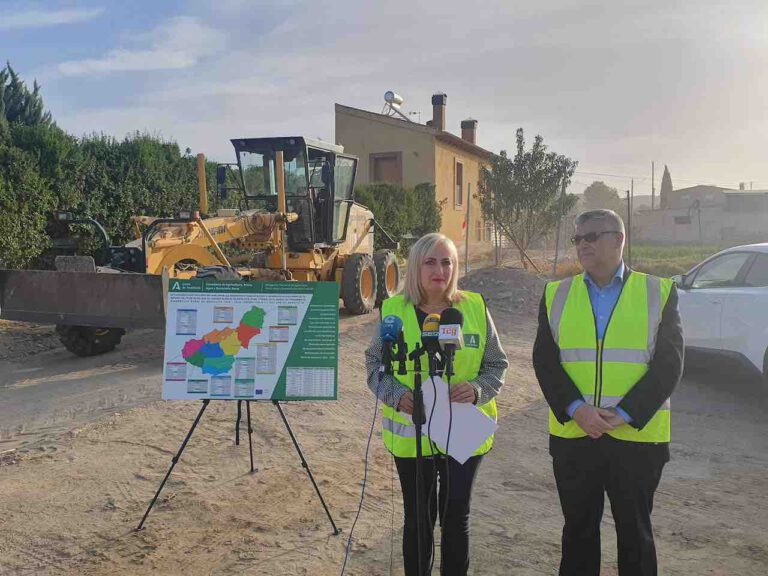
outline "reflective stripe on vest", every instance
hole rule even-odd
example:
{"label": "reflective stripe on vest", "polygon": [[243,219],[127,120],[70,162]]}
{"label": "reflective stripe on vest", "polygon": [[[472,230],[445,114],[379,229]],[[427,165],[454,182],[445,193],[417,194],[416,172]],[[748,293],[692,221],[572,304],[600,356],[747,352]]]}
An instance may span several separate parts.
{"label": "reflective stripe on vest", "polygon": [[403,423],[384,416],[382,420],[383,429],[392,434],[403,437],[414,438],[416,434],[416,430],[415,425]]}
{"label": "reflective stripe on vest", "polygon": [[[465,298],[454,306],[461,311],[464,319],[462,331],[465,336],[477,335],[477,347],[464,347],[456,352],[454,363],[455,373],[451,382],[470,381],[477,377],[485,350],[487,335],[487,324],[485,304],[481,296],[473,292],[461,291]],[[399,457],[416,457],[416,430],[410,418],[390,407],[385,405],[382,410],[382,437],[386,446],[391,453]],[[410,352],[421,339],[421,327],[418,322],[414,306],[402,296],[394,296],[383,301],[381,311],[382,317],[392,314],[398,316],[403,322],[404,337]],[[406,367],[409,373],[405,376],[394,374],[395,378],[410,389],[414,389],[413,361],[408,361]],[[427,456],[440,451],[426,437],[426,427],[424,427],[421,442],[423,455]],[[495,399],[478,407],[496,421],[497,411]],[[493,435],[474,453],[485,454],[493,445]],[[422,360],[423,386],[429,385],[426,356]]]}
{"label": "reflective stripe on vest", "polygon": [[[598,341],[594,314],[583,274],[546,286],[546,300],[549,325],[554,338],[560,349],[560,361],[566,371],[577,386],[586,402],[601,407],[612,407],[618,405],[625,395],[648,370],[648,365],[655,351],[657,335],[663,308],[671,290],[671,281],[633,271],[626,279],[604,335],[604,341]],[[641,442],[668,442],[670,437],[670,411],[668,400],[640,431],[626,424],[608,433],[619,439]],[[550,410],[550,434],[573,439],[586,435],[573,420],[561,425]]]}
{"label": "reflective stripe on vest", "polygon": [[[616,406],[623,400],[624,396],[602,396],[600,400],[600,408],[611,408]],[[670,399],[667,399],[664,403],[658,410],[670,410],[671,406]],[[584,399],[586,403],[594,405],[594,395],[585,395]]]}

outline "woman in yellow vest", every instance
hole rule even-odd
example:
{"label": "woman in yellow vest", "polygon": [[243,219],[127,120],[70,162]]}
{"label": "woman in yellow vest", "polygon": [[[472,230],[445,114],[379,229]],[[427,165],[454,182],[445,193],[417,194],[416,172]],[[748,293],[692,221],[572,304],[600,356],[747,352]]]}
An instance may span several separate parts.
{"label": "woman in yellow vest", "polygon": [[[497,418],[495,397],[503,383],[508,362],[482,295],[458,289],[458,255],[454,243],[443,234],[433,233],[420,238],[411,248],[408,259],[404,294],[387,299],[382,305],[382,318],[392,314],[403,321],[403,335],[410,351],[421,341],[422,324],[429,314],[440,315],[446,308],[454,307],[462,313],[464,346],[456,351],[450,395],[452,403],[474,403],[491,418]],[[463,464],[441,453],[428,438],[425,425],[421,441],[423,455],[421,509],[426,534],[422,538],[422,572],[427,575],[433,548],[432,535],[439,507],[441,522],[441,574],[445,576],[466,575],[469,565],[469,517],[472,486],[481,460],[494,444],[492,436]],[[414,406],[414,387],[413,362],[408,361],[408,375],[386,374],[382,366],[382,341],[378,333],[365,353],[369,387],[384,404],[382,437],[387,448],[394,456],[403,494],[404,510],[403,553],[406,576],[419,576],[417,566],[418,547],[416,511],[416,431],[410,416]],[[424,386],[430,386],[425,361],[422,366],[424,370]]]}

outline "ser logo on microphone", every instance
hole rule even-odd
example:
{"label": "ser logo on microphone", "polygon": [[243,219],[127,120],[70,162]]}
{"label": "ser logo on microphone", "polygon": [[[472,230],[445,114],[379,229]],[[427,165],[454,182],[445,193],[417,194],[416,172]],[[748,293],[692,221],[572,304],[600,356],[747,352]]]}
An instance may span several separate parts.
{"label": "ser logo on microphone", "polygon": [[440,330],[439,334],[440,338],[449,339],[453,339],[458,337],[458,327],[451,325],[445,326],[440,326]]}

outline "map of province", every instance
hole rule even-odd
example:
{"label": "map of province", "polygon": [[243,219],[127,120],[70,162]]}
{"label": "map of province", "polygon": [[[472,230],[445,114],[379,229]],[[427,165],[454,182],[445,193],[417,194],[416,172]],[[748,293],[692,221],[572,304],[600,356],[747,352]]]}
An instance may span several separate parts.
{"label": "map of province", "polygon": [[235,356],[241,348],[247,349],[252,338],[260,334],[264,321],[265,313],[263,309],[254,306],[243,315],[237,328],[225,328],[221,330],[213,330],[207,333],[200,339],[190,339],[183,345],[182,356],[188,363],[201,368],[203,373],[215,376],[229,372],[234,364]]}

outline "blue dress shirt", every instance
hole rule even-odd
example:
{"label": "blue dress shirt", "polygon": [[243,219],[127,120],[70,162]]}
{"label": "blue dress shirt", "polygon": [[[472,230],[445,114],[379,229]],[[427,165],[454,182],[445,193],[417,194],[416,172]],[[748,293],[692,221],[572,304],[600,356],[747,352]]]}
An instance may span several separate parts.
{"label": "blue dress shirt", "polygon": [[[596,323],[598,339],[603,339],[608,322],[620,296],[623,285],[625,270],[623,260],[617,269],[611,282],[603,288],[599,287],[586,271],[584,277]],[[568,415],[572,418],[575,411],[586,402],[582,398],[571,403],[566,410]],[[615,407],[616,410],[628,424],[633,419],[621,408]]]}

